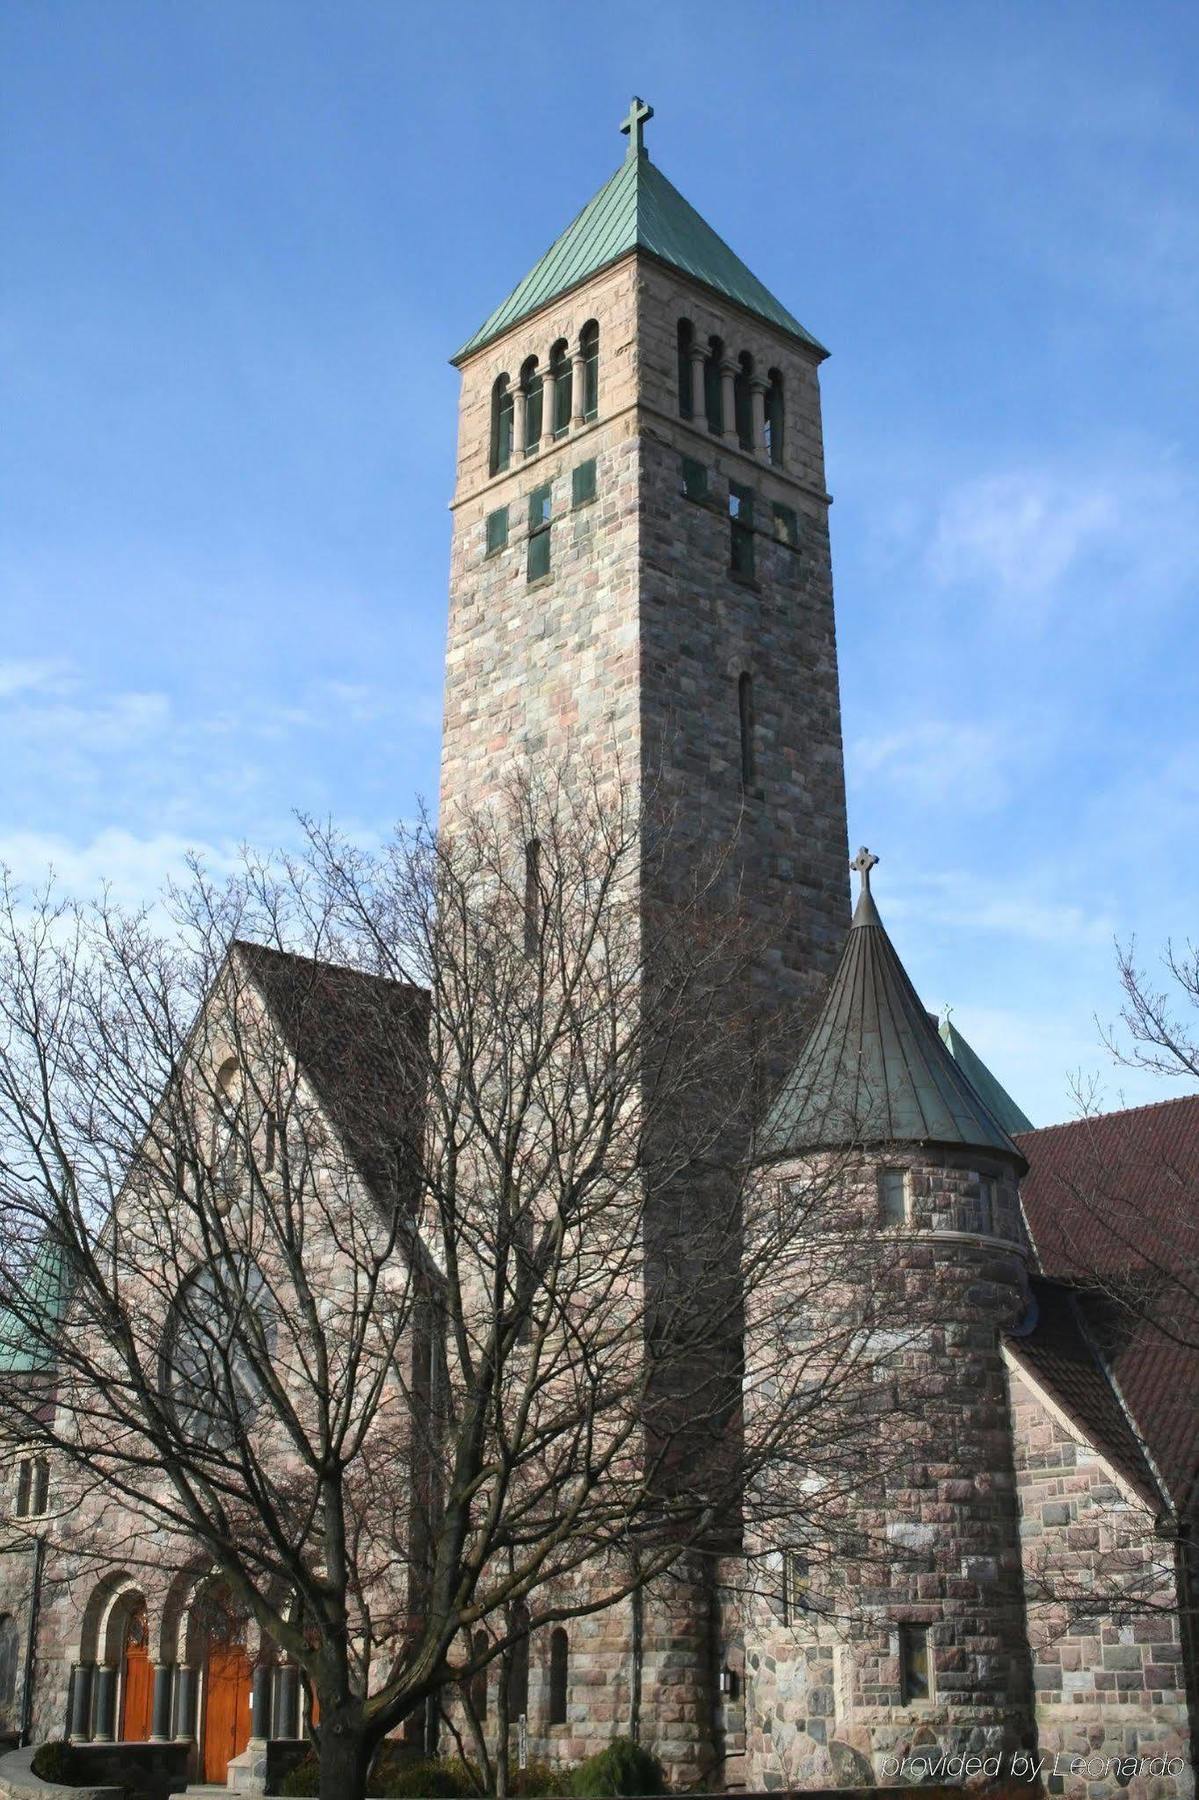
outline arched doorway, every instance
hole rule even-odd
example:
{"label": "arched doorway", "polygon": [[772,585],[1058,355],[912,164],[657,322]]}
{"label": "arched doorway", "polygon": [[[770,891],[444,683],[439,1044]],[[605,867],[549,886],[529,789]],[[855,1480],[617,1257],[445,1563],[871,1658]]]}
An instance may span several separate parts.
{"label": "arched doorway", "polygon": [[148,1625],[145,1601],[139,1599],[130,1609],[125,1623],[120,1726],[118,1734],[121,1740],[142,1742],[149,1739],[151,1730],[153,1679],[148,1650]]}
{"label": "arched doorway", "polygon": [[251,1724],[251,1661],[245,1644],[246,1620],[235,1611],[226,1592],[218,1588],[205,1595],[199,1621],[203,1639],[203,1721],[200,1737],[203,1781],[216,1785],[224,1785],[230,1761],[248,1746]]}

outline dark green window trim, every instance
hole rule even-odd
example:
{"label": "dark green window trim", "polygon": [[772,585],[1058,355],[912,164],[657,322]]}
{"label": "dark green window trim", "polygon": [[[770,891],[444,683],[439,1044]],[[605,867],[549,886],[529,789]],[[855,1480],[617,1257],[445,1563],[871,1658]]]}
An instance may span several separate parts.
{"label": "dark green window trim", "polygon": [[580,346],[584,361],[584,416],[589,421],[595,419],[598,413],[598,385],[599,329],[597,322],[591,321],[584,326],[580,336]]}
{"label": "dark green window trim", "polygon": [[799,534],[797,514],[794,509],[782,503],[774,502],[772,508],[775,539],[793,548],[799,548]]}
{"label": "dark green window trim", "polygon": [[547,576],[550,572],[550,524],[552,512],[552,486],[547,483],[536,488],[530,493],[528,514],[529,532],[527,551],[527,580],[531,582]]}
{"label": "dark green window trim", "polygon": [[491,555],[506,547],[508,542],[509,526],[509,509],[506,505],[489,513],[486,520],[486,554]]}
{"label": "dark green window trim", "polygon": [[740,576],[752,579],[754,575],[754,495],[752,490],[737,483],[730,481],[729,490],[730,537],[730,559],[732,571]]}
{"label": "dark green window trim", "polygon": [[682,486],[684,497],[697,502],[706,502],[709,496],[707,466],[695,459],[685,456],[681,458]]}
{"label": "dark green window trim", "polygon": [[589,459],[572,469],[572,505],[578,507],[595,500],[597,491],[596,476],[596,459]]}

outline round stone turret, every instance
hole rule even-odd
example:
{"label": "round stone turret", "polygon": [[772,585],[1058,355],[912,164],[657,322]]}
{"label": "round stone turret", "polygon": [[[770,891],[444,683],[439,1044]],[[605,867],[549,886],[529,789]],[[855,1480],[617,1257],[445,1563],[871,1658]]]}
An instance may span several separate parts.
{"label": "round stone turret", "polygon": [[863,1476],[846,1508],[840,1542],[821,1566],[780,1546],[746,1628],[748,1786],[919,1780],[927,1758],[999,1757],[1029,1741],[1032,1708],[1024,1623],[1016,1497],[1001,1339],[1027,1309],[1029,1251],[1017,1195],[1023,1155],[945,1047],[890,943],[869,889],[875,858],[863,850],[855,860],[863,890],[824,1008],[775,1104],[766,1135],[773,1176],[783,1182],[831,1176],[860,1233],[858,1251],[840,1281],[861,1299],[869,1288],[868,1327],[885,1395],[875,1436],[858,1446]]}

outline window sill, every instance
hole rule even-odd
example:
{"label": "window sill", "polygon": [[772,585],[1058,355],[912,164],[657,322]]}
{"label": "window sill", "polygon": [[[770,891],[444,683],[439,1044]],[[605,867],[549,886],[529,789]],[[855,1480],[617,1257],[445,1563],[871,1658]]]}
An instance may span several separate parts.
{"label": "window sill", "polygon": [[553,580],[553,572],[532,578],[527,578],[526,583],[527,590],[530,590],[547,586],[551,584]]}
{"label": "window sill", "polygon": [[730,579],[738,585],[756,593],[761,591],[760,583],[755,576],[750,576],[736,570],[730,569],[729,573]]}

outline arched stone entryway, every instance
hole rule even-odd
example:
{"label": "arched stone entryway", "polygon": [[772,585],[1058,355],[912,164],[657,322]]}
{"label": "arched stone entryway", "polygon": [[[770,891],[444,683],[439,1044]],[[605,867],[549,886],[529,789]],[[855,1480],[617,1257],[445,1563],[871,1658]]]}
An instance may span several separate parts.
{"label": "arched stone entryway", "polygon": [[197,1733],[201,1779],[218,1786],[225,1782],[230,1762],[248,1747],[251,1734],[251,1705],[253,1678],[249,1622],[223,1585],[216,1581],[205,1586],[190,1608],[187,1633],[188,1662],[201,1672],[201,1714]]}

